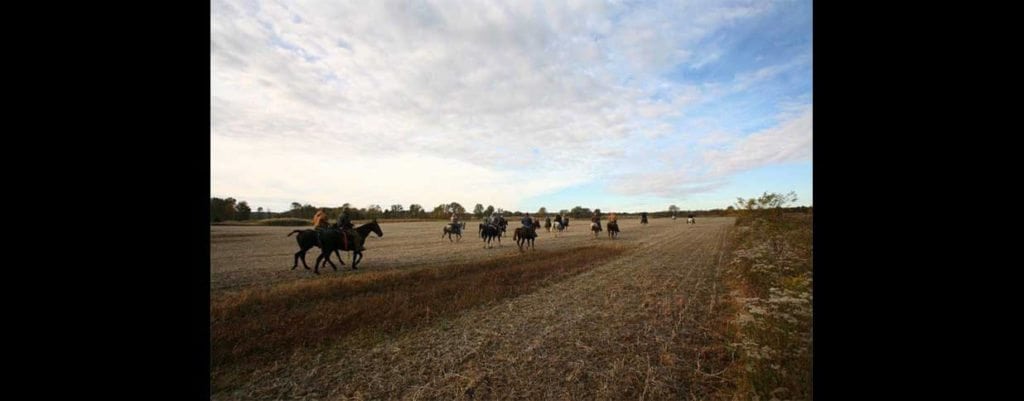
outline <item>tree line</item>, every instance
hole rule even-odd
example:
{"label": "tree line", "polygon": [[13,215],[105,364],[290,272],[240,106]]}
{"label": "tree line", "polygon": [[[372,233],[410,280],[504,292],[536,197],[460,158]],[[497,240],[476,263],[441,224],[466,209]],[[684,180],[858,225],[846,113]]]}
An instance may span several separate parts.
{"label": "tree line", "polygon": [[[352,220],[379,219],[447,219],[453,212],[464,218],[481,219],[496,212],[512,216],[521,216],[525,213],[521,211],[510,211],[490,205],[476,204],[470,212],[458,202],[444,203],[435,206],[429,210],[418,204],[410,204],[407,208],[400,204],[393,204],[385,208],[378,204],[373,204],[360,208],[354,207],[349,202],[337,207],[322,207],[293,202],[290,210],[275,212],[268,208],[258,207],[254,212],[246,201],[239,201],[231,197],[224,199],[213,197],[210,204],[210,222],[257,220],[276,218],[288,218],[311,219],[320,208],[324,209],[329,219],[337,219],[347,207]],[[737,208],[731,205],[725,209],[697,210],[683,210],[673,204],[666,210],[647,213],[650,218],[694,215],[699,217],[704,216],[729,216],[738,213]],[[557,211],[548,211],[546,207],[540,207],[536,212],[527,212],[534,216],[545,216],[557,214],[577,219],[588,218],[594,214],[592,209],[580,206],[576,206],[570,209],[564,209]],[[790,207],[787,211],[809,212],[809,207]],[[620,216],[633,216],[641,214],[636,212],[616,212]],[[739,203],[743,209],[747,206],[745,199]],[[602,215],[613,211],[603,209]]]}

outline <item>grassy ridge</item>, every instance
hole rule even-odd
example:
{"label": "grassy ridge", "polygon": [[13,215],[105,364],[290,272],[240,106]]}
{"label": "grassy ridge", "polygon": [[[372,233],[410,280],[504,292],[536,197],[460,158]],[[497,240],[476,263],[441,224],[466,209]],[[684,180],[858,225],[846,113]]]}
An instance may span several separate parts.
{"label": "grassy ridge", "polygon": [[778,213],[756,213],[736,221],[740,227],[737,247],[732,254],[730,284],[737,297],[738,314],[735,323],[741,352],[741,368],[734,372],[740,397],[746,400],[756,396],[762,399],[812,399],[812,285],[813,281],[812,248],[812,216],[808,214]]}

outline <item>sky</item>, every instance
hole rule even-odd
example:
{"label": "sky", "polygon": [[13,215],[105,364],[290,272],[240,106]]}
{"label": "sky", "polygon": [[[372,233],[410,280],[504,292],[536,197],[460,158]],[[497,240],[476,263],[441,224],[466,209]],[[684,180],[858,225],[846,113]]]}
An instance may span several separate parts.
{"label": "sky", "polygon": [[456,202],[471,210],[475,204],[515,211],[558,210],[579,206],[606,211],[662,211],[674,204],[683,210],[722,208],[766,192],[797,193],[796,205],[812,205],[812,17],[810,1],[454,1],[215,1],[211,5],[211,197],[232,198],[274,211],[286,211],[293,202],[334,208],[348,202],[357,207],[419,204],[429,210],[438,204]]}

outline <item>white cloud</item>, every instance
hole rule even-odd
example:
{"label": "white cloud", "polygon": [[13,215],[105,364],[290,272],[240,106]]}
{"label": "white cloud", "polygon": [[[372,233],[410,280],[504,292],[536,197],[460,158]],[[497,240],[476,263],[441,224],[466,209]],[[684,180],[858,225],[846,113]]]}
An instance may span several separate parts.
{"label": "white cloud", "polygon": [[703,157],[706,164],[710,166],[710,172],[712,176],[718,177],[767,165],[810,159],[812,155],[812,107],[808,107],[800,115],[775,127],[755,133],[738,140],[727,150],[709,150],[705,152]]}
{"label": "white cloud", "polygon": [[694,194],[712,191],[727,184],[730,175],[766,166],[810,159],[812,155],[812,107],[805,105],[798,115],[794,113],[791,107],[781,111],[781,115],[793,117],[774,127],[757,132],[744,137],[724,132],[714,132],[690,143],[677,145],[664,149],[644,149],[648,153],[642,161],[654,163],[661,168],[652,168],[641,163],[639,168],[624,172],[615,176],[609,189],[619,194],[630,195],[648,194],[665,197],[684,197]]}
{"label": "white cloud", "polygon": [[372,203],[382,205],[419,203],[425,207],[455,201],[464,205],[487,201],[497,207],[516,208],[521,198],[547,193],[567,186],[565,175],[580,174],[572,166],[556,171],[541,172],[527,182],[519,182],[515,172],[483,167],[453,159],[408,153],[350,154],[309,146],[281,146],[272,140],[225,137],[212,141],[212,195],[220,197],[245,195],[244,199],[259,199],[269,204],[284,205],[296,202],[325,206],[339,206],[346,201],[362,208]]}
{"label": "white cloud", "polygon": [[[628,4],[585,1],[520,3],[424,1],[315,1],[292,3],[214,0],[211,20],[212,190],[225,196],[284,199],[322,204],[408,202],[487,201],[514,207],[523,198],[583,183],[603,174],[630,153],[617,150],[644,139],[661,138],[674,132],[667,120],[708,95],[707,89],[668,82],[658,74],[682,62],[717,59],[694,46],[705,36],[723,27],[763,13],[769,5],[762,2],[664,2]],[[353,161],[370,163],[365,170],[341,184],[335,171],[348,169]],[[467,194],[450,200],[453,186]],[[511,184],[488,185],[497,179]]]}

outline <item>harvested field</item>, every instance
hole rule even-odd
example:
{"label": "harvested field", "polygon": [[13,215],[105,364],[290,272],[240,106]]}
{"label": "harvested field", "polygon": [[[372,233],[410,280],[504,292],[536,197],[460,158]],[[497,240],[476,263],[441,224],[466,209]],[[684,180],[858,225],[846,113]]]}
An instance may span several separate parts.
{"label": "harvested field", "polygon": [[[702,218],[693,226],[683,220],[653,219],[644,227],[636,220],[620,220],[621,235],[614,242],[604,233],[595,241],[585,220],[571,220],[570,231],[559,235],[541,230],[534,250],[521,253],[511,238],[512,223],[502,245],[487,250],[477,234],[475,222],[469,222],[463,239],[455,244],[440,238],[444,222],[381,223],[384,237],[370,236],[359,270],[321,268],[321,277],[301,268],[290,270],[297,246],[290,227],[211,226],[212,398],[217,399],[695,399],[728,398],[731,385],[722,373],[735,362],[727,341],[731,312],[721,284],[731,218]],[[311,265],[320,251],[314,247],[306,257]]]}

